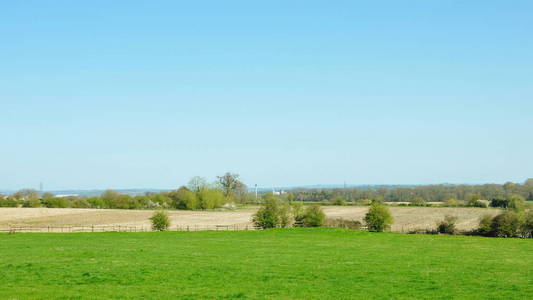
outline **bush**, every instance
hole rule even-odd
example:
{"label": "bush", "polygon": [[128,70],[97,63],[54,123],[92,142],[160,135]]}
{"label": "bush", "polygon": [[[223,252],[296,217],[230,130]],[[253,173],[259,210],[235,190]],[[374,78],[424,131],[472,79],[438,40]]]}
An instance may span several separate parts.
{"label": "bush", "polygon": [[362,200],[357,200],[355,203],[358,205],[368,206],[369,205],[372,203],[372,200],[368,199],[360,199]]}
{"label": "bush", "polygon": [[70,207],[75,208],[91,208],[91,204],[85,199],[80,198],[76,198],[70,201]]}
{"label": "bush", "polygon": [[446,206],[453,207],[457,207],[459,204],[458,200],[454,198],[451,198],[443,202],[443,205]]}
{"label": "bush", "polygon": [[0,197],[0,207],[16,207],[18,206],[18,202],[14,199],[9,197],[5,198]]}
{"label": "bush", "polygon": [[294,218],[292,212],[292,208],[290,204],[288,203],[284,203],[282,204],[281,204],[278,211],[279,215],[279,226],[283,228],[292,226],[294,223]]}
{"label": "bush", "polygon": [[343,197],[337,196],[339,197],[332,198],[330,201],[331,204],[334,205],[342,206],[346,205],[346,201]]}
{"label": "bush", "polygon": [[199,209],[200,208],[204,210],[209,209],[219,208],[226,203],[226,198],[221,190],[217,189],[207,188],[202,188],[197,193]]}
{"label": "bush", "polygon": [[291,205],[291,211],[294,218],[295,224],[295,226],[303,226],[304,212],[304,206],[302,202],[293,202],[289,205]]}
{"label": "bush", "polygon": [[168,216],[166,212],[161,210],[162,211],[156,211],[152,216],[150,219],[152,225],[152,229],[156,231],[165,231],[169,228],[170,224],[170,221]]}
{"label": "bush", "polygon": [[27,207],[34,208],[41,207],[43,206],[40,200],[38,199],[29,199],[31,200],[24,201],[22,205],[23,207]]}
{"label": "bush", "polygon": [[198,199],[195,193],[190,190],[186,187],[182,186],[178,190],[172,191],[168,193],[168,197],[172,200],[172,206],[177,209],[186,209],[190,210],[197,209],[199,205],[198,204]]}
{"label": "bush", "polygon": [[256,213],[253,217],[253,221],[256,226],[263,229],[274,228],[279,226],[280,222],[280,209],[278,201],[275,197],[270,194],[265,194],[263,201],[263,205]]}
{"label": "bush", "polygon": [[524,238],[533,238],[533,211],[529,211],[529,212],[525,217],[524,221],[521,227],[521,233]]}
{"label": "bush", "polygon": [[456,224],[457,218],[458,217],[450,216],[445,216],[444,220],[440,221],[437,225],[437,231],[438,233],[447,234],[453,234],[451,235],[457,234]]}
{"label": "bush", "polygon": [[382,232],[383,231],[389,229],[393,222],[393,218],[391,215],[388,207],[378,202],[374,202],[370,207],[368,213],[366,214],[364,219],[368,229],[370,231]]}
{"label": "bush", "polygon": [[317,204],[313,204],[313,205],[308,206],[305,210],[303,218],[303,226],[308,227],[319,227],[324,225],[325,221],[325,215],[321,207]]}
{"label": "bush", "polygon": [[417,197],[415,198],[411,201],[410,206],[426,206],[427,204],[426,200],[420,197]]}
{"label": "bush", "polygon": [[486,236],[490,236],[492,231],[492,229],[491,229],[493,217],[490,215],[486,215],[482,216],[479,223],[479,227],[475,233],[473,234],[476,234]]}
{"label": "bush", "polygon": [[520,220],[520,216],[516,213],[512,211],[508,211],[493,218],[491,224],[491,230],[490,235],[496,237],[516,237],[518,236],[521,223]]}
{"label": "bush", "polygon": [[48,199],[43,199],[43,203],[45,207],[50,208],[66,208],[69,206],[69,202],[64,198],[46,198]]}
{"label": "bush", "polygon": [[525,208],[525,200],[522,196],[513,194],[512,194],[508,196],[507,200],[509,201],[508,208],[516,212],[523,212]]}

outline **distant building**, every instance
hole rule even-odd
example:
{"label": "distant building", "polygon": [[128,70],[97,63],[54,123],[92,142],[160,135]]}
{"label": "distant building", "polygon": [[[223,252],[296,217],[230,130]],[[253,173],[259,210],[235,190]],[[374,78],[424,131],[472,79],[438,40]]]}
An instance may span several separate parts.
{"label": "distant building", "polygon": [[282,195],[283,195],[287,193],[287,192],[282,190],[278,191],[273,190],[273,192],[272,190],[273,195],[279,195],[277,196]]}
{"label": "distant building", "polygon": [[73,197],[77,197],[80,195],[78,194],[61,194],[57,195],[54,195],[54,198],[62,198]]}

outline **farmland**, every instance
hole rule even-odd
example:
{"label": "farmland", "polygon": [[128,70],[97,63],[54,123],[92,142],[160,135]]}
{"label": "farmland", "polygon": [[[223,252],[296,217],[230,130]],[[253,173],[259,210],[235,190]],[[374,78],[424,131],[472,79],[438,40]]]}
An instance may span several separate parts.
{"label": "farmland", "polygon": [[280,299],[530,299],[533,289],[533,240],[455,236],[411,235],[391,233],[372,233],[339,229],[323,228],[319,229],[279,229],[260,231],[218,232],[102,233],[0,235],[0,299]]}
{"label": "farmland", "polygon": [[[15,226],[35,227],[58,226],[131,226],[144,227],[148,228],[150,224],[148,219],[154,211],[148,210],[87,209],[57,208],[0,208],[0,230]],[[424,207],[396,207],[392,206],[391,212],[395,219],[392,231],[404,231],[417,228],[433,228],[437,221],[441,220],[445,215],[452,215],[458,217],[457,227],[461,229],[468,230],[476,227],[481,216],[485,214],[495,215],[500,211],[496,209],[466,208]],[[173,226],[204,226],[225,225],[252,226],[251,219],[258,207],[247,207],[242,209],[225,211],[186,211],[172,210],[168,211]],[[325,206],[324,211],[329,218],[339,218],[361,221],[369,207],[347,206]]]}

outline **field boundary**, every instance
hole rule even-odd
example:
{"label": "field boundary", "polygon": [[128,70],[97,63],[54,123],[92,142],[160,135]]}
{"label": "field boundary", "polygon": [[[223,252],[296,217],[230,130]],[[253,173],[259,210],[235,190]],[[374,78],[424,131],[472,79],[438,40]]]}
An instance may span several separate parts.
{"label": "field boundary", "polygon": [[[58,226],[36,227],[28,227],[16,226],[0,229],[0,233],[14,234],[15,233],[74,233],[83,232],[87,233],[92,232],[150,232],[155,231],[149,226],[135,226],[117,225],[115,226]],[[167,231],[237,231],[260,230],[258,227],[251,225],[194,225],[174,226],[170,227]]]}
{"label": "field boundary", "polygon": [[[0,233],[10,234],[19,233],[80,233],[103,232],[155,232],[150,226],[138,226],[116,225],[112,225],[108,226],[50,226],[44,227],[16,226],[0,228]],[[167,229],[167,231],[251,231],[262,230],[262,228],[252,225],[243,225],[236,224],[232,225],[190,225],[172,226]],[[419,232],[432,230],[432,228],[412,225],[406,225],[402,226],[394,226],[387,232],[408,233]],[[339,228],[356,229],[368,231],[365,225],[358,228],[352,228],[345,226],[324,225],[321,227]],[[302,226],[294,226],[298,228]]]}

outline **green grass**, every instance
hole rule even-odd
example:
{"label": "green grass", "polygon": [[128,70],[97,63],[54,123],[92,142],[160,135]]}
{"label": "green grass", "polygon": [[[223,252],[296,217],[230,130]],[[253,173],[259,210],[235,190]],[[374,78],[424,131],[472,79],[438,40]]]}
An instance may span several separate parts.
{"label": "green grass", "polygon": [[488,238],[455,236],[408,235],[389,233],[373,233],[335,229],[281,229],[251,232],[192,232],[124,233],[33,234],[0,235],[0,299],[531,299],[533,292],[533,240]]}

